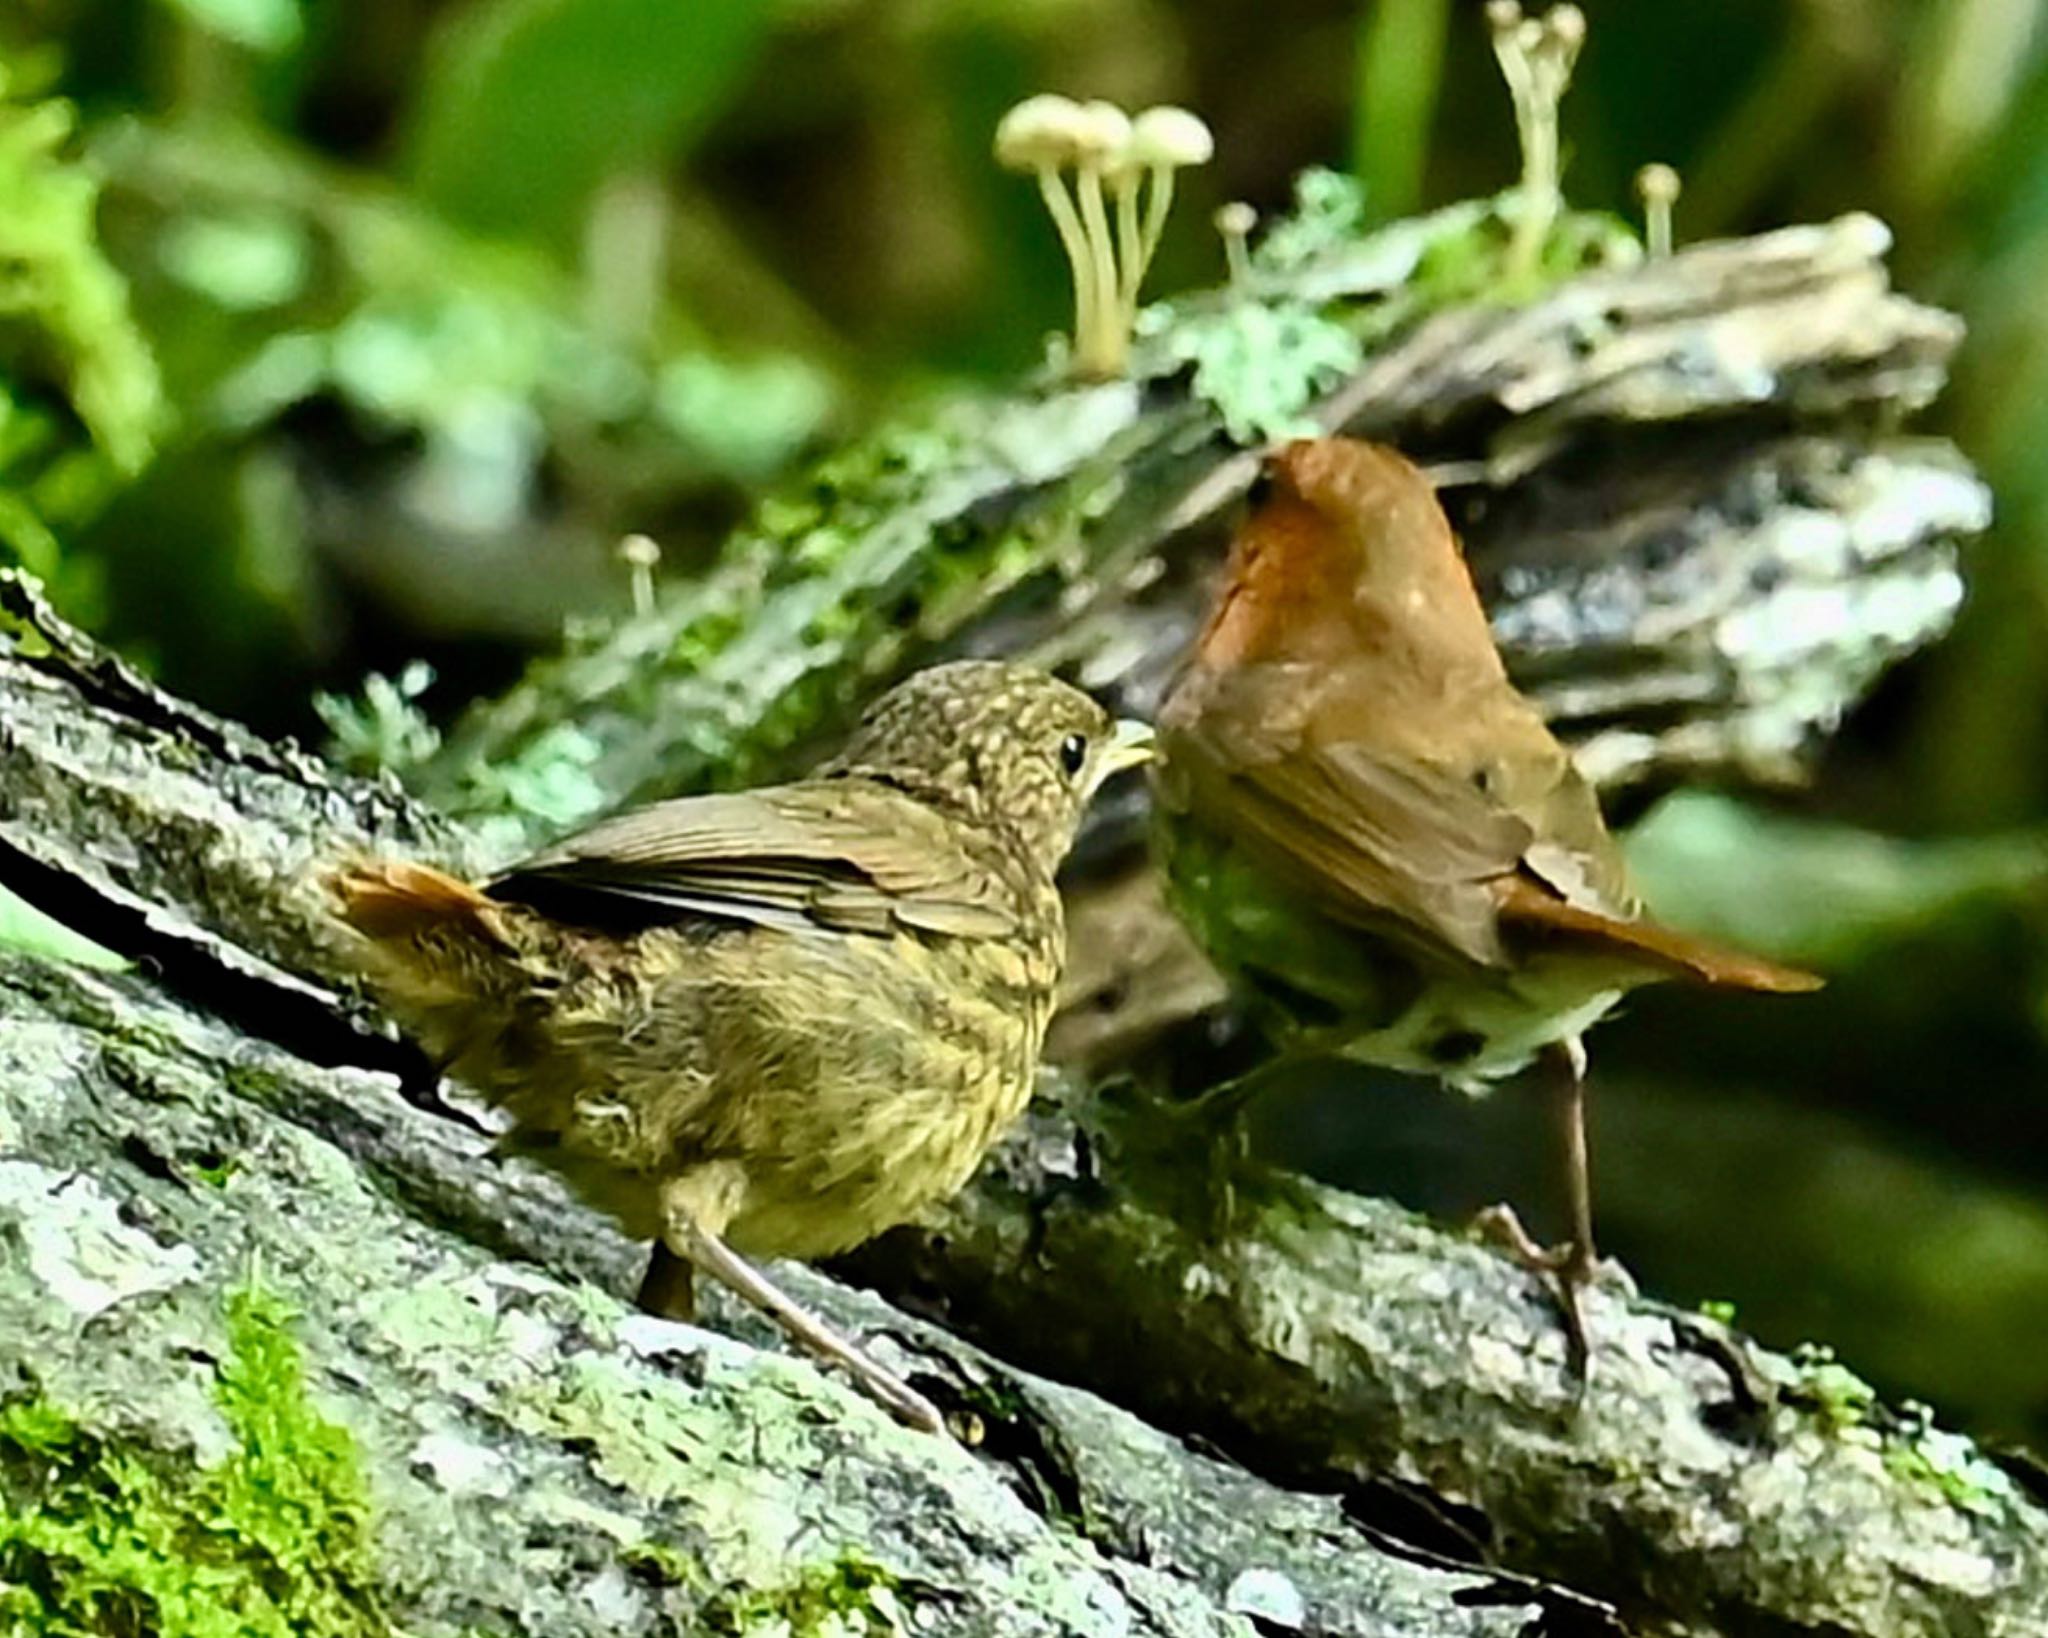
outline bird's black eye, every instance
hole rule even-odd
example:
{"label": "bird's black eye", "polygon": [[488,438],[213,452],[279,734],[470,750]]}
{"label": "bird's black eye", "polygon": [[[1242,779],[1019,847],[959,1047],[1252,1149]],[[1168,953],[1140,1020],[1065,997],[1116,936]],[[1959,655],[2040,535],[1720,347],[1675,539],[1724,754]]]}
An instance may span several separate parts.
{"label": "bird's black eye", "polygon": [[1088,739],[1080,734],[1068,734],[1061,743],[1059,753],[1062,768],[1069,777],[1077,776],[1085,765],[1088,749]]}

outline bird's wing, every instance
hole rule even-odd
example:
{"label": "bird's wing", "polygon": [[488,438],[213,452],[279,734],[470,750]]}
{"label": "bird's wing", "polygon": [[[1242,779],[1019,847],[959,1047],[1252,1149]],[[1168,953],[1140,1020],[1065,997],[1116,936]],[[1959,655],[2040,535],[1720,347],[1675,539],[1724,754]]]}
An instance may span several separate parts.
{"label": "bird's wing", "polygon": [[1016,905],[1000,880],[966,853],[946,818],[911,796],[864,780],[844,779],[673,800],[604,821],[537,854],[489,884],[490,896],[596,925],[641,924],[701,916],[796,931],[819,928],[876,933],[907,927],[967,937],[1002,937],[1017,926]]}
{"label": "bird's wing", "polygon": [[1212,718],[1196,733],[1169,745],[1168,758],[1191,784],[1188,805],[1223,827],[1324,911],[1338,919],[1413,939],[1424,947],[1447,944],[1471,960],[1492,965],[1504,960],[1495,925],[1498,910],[1486,883],[1516,869],[1532,840],[1530,825],[1496,805],[1472,784],[1428,763],[1377,754],[1364,744],[1284,744],[1265,731],[1233,735],[1225,722]]}

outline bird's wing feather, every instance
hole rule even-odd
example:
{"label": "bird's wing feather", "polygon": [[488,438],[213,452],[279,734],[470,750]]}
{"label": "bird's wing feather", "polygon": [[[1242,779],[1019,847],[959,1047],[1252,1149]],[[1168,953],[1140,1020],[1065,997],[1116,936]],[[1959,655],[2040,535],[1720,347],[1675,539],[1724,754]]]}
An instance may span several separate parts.
{"label": "bird's wing feather", "polygon": [[909,927],[967,937],[1002,937],[1016,926],[1016,907],[1000,881],[965,853],[944,817],[909,795],[868,781],[845,779],[667,801],[600,823],[532,857],[489,885],[492,897],[531,904],[568,919],[656,921],[695,915],[797,931],[816,928],[875,933]]}
{"label": "bird's wing feather", "polygon": [[1262,734],[1238,754],[1214,721],[1201,736],[1168,752],[1204,787],[1199,805],[1213,815],[1226,816],[1233,832],[1336,919],[1449,945],[1473,961],[1494,965],[1504,959],[1495,928],[1496,907],[1485,883],[1515,869],[1533,837],[1528,825],[1446,770],[1411,761],[1381,757],[1364,745],[1282,746]]}
{"label": "bird's wing feather", "polygon": [[1726,948],[1653,922],[1618,918],[1561,901],[1543,884],[1524,877],[1508,877],[1493,884],[1504,923],[1519,930],[1550,936],[1633,960],[1668,974],[1718,986],[1778,993],[1803,993],[1823,986],[1818,976]]}

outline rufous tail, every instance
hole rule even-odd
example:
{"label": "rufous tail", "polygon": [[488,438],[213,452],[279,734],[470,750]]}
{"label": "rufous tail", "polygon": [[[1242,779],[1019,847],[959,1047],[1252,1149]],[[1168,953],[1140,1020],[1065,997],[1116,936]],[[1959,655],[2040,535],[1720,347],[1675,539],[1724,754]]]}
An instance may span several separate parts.
{"label": "rufous tail", "polygon": [[1648,921],[1617,918],[1566,903],[1542,887],[1523,878],[1508,878],[1497,885],[1503,922],[1597,946],[1617,956],[1640,957],[1645,965],[1671,976],[1715,986],[1773,993],[1806,993],[1822,988],[1824,981],[1819,976],[1742,952]]}
{"label": "rufous tail", "polygon": [[439,930],[470,931],[492,942],[503,942],[498,906],[480,890],[432,867],[409,862],[372,860],[352,863],[335,871],[328,879],[344,920],[367,937],[380,941],[404,939]]}
{"label": "rufous tail", "polygon": [[349,861],[329,874],[325,881],[341,920],[363,936],[354,957],[382,1003],[436,1062],[453,1066],[501,1032],[530,976],[512,935],[514,912],[467,883],[427,866],[401,861]]}

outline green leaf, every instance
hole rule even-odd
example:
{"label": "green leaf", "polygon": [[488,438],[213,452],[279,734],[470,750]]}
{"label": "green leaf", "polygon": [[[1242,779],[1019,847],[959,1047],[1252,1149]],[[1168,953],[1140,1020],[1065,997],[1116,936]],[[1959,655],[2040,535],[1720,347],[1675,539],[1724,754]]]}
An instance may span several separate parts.
{"label": "green leaf", "polygon": [[0,342],[10,353],[45,357],[62,377],[64,391],[100,450],[119,473],[132,475],[149,460],[164,412],[155,364],[129,310],[126,285],[99,249],[95,226],[99,177],[72,156],[75,116],[69,104],[55,100],[27,103],[10,100],[6,65],[0,62]]}
{"label": "green leaf", "polygon": [[630,167],[671,161],[685,152],[738,87],[767,31],[772,0],[498,0],[460,12],[435,41],[410,135],[411,165],[425,199],[451,219],[488,232],[566,241],[591,194],[606,178]]}

